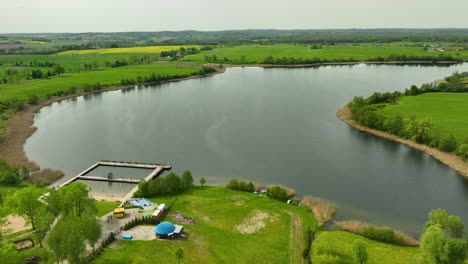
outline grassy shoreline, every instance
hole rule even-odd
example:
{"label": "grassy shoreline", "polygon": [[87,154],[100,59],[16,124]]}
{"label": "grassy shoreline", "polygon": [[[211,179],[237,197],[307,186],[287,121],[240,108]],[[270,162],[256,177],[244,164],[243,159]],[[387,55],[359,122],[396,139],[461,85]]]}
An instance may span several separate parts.
{"label": "grassy shoreline", "polygon": [[[93,91],[87,92],[81,91],[75,94],[60,96],[40,102],[35,105],[29,105],[22,111],[16,112],[12,118],[6,123],[6,133],[0,140],[0,157],[4,158],[9,163],[13,165],[26,165],[31,170],[38,170],[38,165],[29,160],[24,150],[24,144],[29,136],[30,136],[38,129],[32,125],[34,125],[34,113],[38,111],[42,108],[56,102],[73,98],[84,95],[91,94],[113,91],[132,87],[135,85],[125,85],[123,86],[114,86],[97,91]],[[215,74],[223,73],[226,69],[219,69],[216,72],[203,75],[195,75],[183,78],[175,79],[159,82],[162,83],[174,82],[211,76]],[[140,84],[143,85],[149,85],[153,83]]]}
{"label": "grassy shoreline", "polygon": [[347,105],[337,111],[336,116],[348,125],[361,131],[365,132],[393,141],[404,144],[415,149],[422,151],[430,155],[443,163],[447,166],[451,168],[464,177],[468,179],[468,163],[459,157],[454,154],[441,151],[435,148],[432,148],[426,145],[417,143],[413,141],[406,139],[378,130],[369,128],[352,121],[351,117],[351,113],[349,108]]}

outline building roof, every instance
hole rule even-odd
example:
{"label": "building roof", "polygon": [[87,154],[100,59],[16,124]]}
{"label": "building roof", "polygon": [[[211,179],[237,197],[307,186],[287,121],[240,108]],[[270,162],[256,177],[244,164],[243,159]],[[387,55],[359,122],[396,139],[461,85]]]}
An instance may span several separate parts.
{"label": "building roof", "polygon": [[163,222],[156,226],[155,231],[157,234],[162,235],[167,235],[173,232],[176,228],[172,223],[168,222]]}

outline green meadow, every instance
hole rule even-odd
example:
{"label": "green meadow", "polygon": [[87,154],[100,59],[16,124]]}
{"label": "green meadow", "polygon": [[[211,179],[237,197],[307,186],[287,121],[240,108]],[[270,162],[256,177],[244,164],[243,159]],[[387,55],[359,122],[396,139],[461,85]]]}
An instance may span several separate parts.
{"label": "green meadow", "polygon": [[188,75],[196,72],[199,70],[196,66],[190,67],[179,67],[175,65],[147,64],[139,64],[115,68],[71,74],[48,79],[44,79],[28,82],[12,85],[0,86],[0,101],[12,99],[26,99],[32,95],[36,95],[40,97],[44,97],[57,92],[69,90],[72,86],[81,89],[86,84],[94,84],[99,82],[103,85],[113,86],[120,85],[120,80],[125,79],[134,79],[139,76],[146,77],[152,74],[169,75]]}
{"label": "green meadow", "polygon": [[458,52],[452,51],[441,52],[435,51],[424,51],[423,47],[415,46],[404,46],[407,44],[398,42],[400,43],[385,43],[381,44],[363,43],[357,45],[349,44],[340,44],[324,46],[320,49],[311,49],[312,45],[290,44],[260,45],[246,45],[230,47],[218,48],[209,51],[205,51],[198,54],[186,56],[181,60],[200,62],[206,62],[205,55],[210,56],[217,55],[217,60],[223,61],[225,57],[228,61],[222,62],[228,64],[232,63],[237,64],[242,63],[247,64],[262,63],[266,57],[271,56],[275,58],[285,58],[308,59],[318,58],[325,60],[353,59],[359,61],[364,61],[370,58],[377,57],[386,57],[393,54],[404,54],[408,56],[436,56],[440,54],[450,54],[455,57],[459,54],[463,59],[468,59],[468,50]]}
{"label": "green meadow", "polygon": [[[286,204],[261,195],[231,190],[224,187],[195,187],[182,195],[150,198],[153,202],[170,204],[175,199],[171,212],[182,212],[185,217],[189,217],[195,220],[197,224],[184,224],[185,231],[188,235],[187,239],[179,241],[162,241],[158,240],[144,241],[127,241],[121,240],[106,250],[93,263],[101,263],[177,263],[174,253],[177,248],[183,249],[185,256],[182,263],[290,263],[300,263],[302,253],[305,247],[304,234],[306,227],[315,228],[315,222],[313,217],[305,208]],[[165,220],[174,222],[168,215]]]}
{"label": "green meadow", "polygon": [[411,115],[415,115],[417,120],[423,119],[427,117],[431,118],[432,120],[433,127],[442,134],[450,133],[454,135],[459,142],[468,136],[468,94],[464,93],[426,93],[416,96],[402,96],[395,105],[389,104],[380,111],[387,115],[399,113],[403,116],[406,121],[408,122]]}
{"label": "green meadow", "polygon": [[329,263],[352,264],[357,263],[354,257],[353,244],[356,240],[361,239],[366,243],[369,259],[368,264],[410,264],[415,263],[415,256],[421,251],[416,247],[408,247],[392,245],[379,242],[372,240],[350,233],[342,231],[328,231],[319,233],[313,244],[314,248],[312,258],[312,263],[321,263],[320,260],[319,249],[321,248],[329,252],[331,256],[336,256],[340,260],[337,262],[323,262],[325,263]]}

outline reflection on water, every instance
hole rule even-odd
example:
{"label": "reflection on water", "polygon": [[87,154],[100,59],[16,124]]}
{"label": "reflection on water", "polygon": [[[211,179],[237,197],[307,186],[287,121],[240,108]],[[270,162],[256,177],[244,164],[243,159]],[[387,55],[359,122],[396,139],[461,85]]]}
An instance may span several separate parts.
{"label": "reflection on water", "polygon": [[[376,91],[381,92],[405,89],[413,84],[420,84],[449,75],[454,71],[468,71],[468,64],[446,67],[373,65],[365,65],[292,69],[230,68],[222,75],[154,86],[135,88],[79,97],[76,102],[65,102],[44,107],[34,120],[39,130],[27,140],[25,152],[42,167],[49,167],[63,170],[67,174],[61,181],[73,176],[100,159],[165,163],[169,162],[177,174],[191,169],[196,181],[203,176],[209,184],[225,185],[231,178],[250,180],[260,184],[281,184],[293,188],[301,195],[313,195],[337,202],[338,219],[359,219],[392,226],[414,233],[419,233],[429,210],[440,207],[468,221],[468,184],[452,170],[425,154],[400,144],[352,129],[335,117],[336,111],[355,96],[367,96]],[[120,192],[129,186],[109,187],[105,184],[97,183],[95,188],[103,192]]]}

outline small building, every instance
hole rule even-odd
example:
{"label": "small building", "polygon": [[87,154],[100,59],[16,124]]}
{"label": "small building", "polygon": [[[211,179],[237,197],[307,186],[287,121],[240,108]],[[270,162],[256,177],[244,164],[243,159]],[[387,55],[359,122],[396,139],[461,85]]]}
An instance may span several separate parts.
{"label": "small building", "polygon": [[114,211],[114,217],[117,218],[121,218],[125,216],[125,208],[123,207],[117,207],[119,208],[115,208]]}
{"label": "small building", "polygon": [[164,239],[173,238],[177,237],[181,234],[183,230],[183,226],[177,225],[175,225],[169,222],[162,222],[156,226],[155,230],[155,234],[157,238]]}

